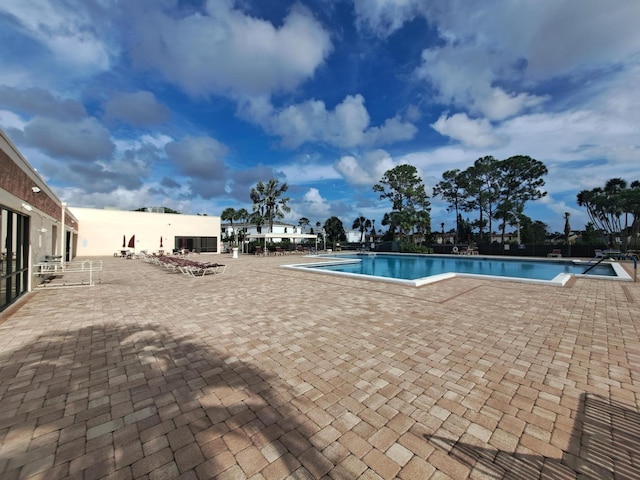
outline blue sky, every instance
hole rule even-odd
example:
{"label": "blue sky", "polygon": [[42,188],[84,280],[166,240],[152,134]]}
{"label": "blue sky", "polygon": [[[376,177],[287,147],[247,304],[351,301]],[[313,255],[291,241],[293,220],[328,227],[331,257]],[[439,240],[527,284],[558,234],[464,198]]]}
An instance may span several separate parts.
{"label": "blue sky", "polygon": [[[564,212],[570,212],[573,228],[582,228],[588,218],[575,202],[577,192],[603,185],[608,178],[640,179],[640,30],[640,3],[636,0],[475,1],[371,0],[133,0],[2,0],[0,8],[0,123],[1,127],[62,200],[74,206],[133,208],[164,205],[184,213],[218,215],[227,207],[252,209],[248,191],[257,181],[275,178],[288,183],[291,212],[285,220],[295,223],[303,216],[315,223],[337,215],[348,228],[359,215],[379,221],[390,206],[371,190],[387,170],[405,162],[416,166],[429,192],[447,169],[465,169],[485,154],[501,159],[522,154],[541,160],[547,167],[546,198],[529,204],[525,213],[561,232]],[[432,198],[433,229],[454,227],[454,219],[440,199]]]}

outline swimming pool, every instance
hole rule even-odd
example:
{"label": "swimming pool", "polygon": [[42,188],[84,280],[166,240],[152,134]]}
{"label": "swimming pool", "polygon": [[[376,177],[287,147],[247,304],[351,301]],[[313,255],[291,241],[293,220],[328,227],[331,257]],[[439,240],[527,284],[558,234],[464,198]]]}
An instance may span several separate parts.
{"label": "swimming pool", "polygon": [[283,267],[301,269],[322,273],[348,276],[418,286],[457,276],[486,277],[497,279],[554,285],[563,285],[574,275],[595,278],[604,278],[631,281],[632,279],[618,263],[602,263],[591,269],[587,275],[583,275],[590,263],[573,260],[526,259],[507,257],[456,256],[363,253],[326,256],[317,256],[326,260],[318,263],[290,265],[283,265]]}

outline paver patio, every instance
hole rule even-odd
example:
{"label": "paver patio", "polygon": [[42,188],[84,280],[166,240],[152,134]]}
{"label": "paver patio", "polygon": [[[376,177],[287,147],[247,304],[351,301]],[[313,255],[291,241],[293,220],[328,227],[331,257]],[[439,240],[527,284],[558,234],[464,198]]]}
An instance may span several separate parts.
{"label": "paver patio", "polygon": [[595,478],[640,479],[640,284],[580,279],[563,288],[488,280],[456,279],[416,288],[279,269],[278,264],[313,260],[297,256],[227,258],[214,257],[229,266],[223,275],[189,278],[137,260],[106,258],[97,286],[88,288],[41,289],[0,316],[0,479],[26,478],[201,479],[334,479]]}

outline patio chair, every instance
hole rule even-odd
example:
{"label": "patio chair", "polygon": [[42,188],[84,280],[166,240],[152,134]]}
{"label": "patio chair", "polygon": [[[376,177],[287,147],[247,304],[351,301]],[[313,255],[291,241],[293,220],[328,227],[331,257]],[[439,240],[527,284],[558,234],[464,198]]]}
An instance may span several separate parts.
{"label": "patio chair", "polygon": [[262,247],[258,246],[256,246],[255,251],[255,255],[265,255],[264,251],[263,251]]}

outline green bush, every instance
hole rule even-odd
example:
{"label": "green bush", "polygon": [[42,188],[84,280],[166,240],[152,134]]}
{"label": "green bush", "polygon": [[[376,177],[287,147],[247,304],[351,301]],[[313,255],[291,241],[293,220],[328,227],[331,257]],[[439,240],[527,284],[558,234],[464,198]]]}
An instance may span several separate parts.
{"label": "green bush", "polygon": [[400,253],[410,253],[429,254],[433,254],[433,248],[418,244],[415,244],[411,242],[399,242],[399,249]]}

